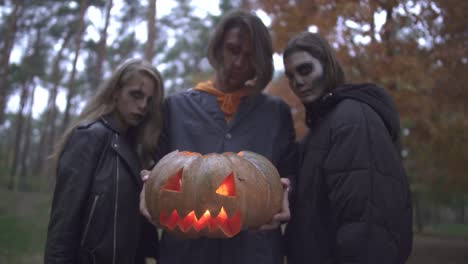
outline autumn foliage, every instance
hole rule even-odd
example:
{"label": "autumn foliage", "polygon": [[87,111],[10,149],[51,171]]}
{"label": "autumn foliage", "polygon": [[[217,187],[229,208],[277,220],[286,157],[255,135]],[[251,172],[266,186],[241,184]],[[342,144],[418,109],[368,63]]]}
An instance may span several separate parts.
{"label": "autumn foliage", "polygon": [[[414,1],[401,1],[355,0],[349,1],[329,0],[288,1],[278,0],[256,1],[248,1],[252,8],[260,8],[266,11],[272,19],[271,26],[276,51],[281,53],[288,39],[299,32],[307,30],[316,30],[331,42],[344,68],[349,82],[373,82],[387,89],[392,95],[398,107],[401,117],[405,161],[412,181],[451,192],[468,194],[468,121],[466,117],[468,112],[468,41],[467,26],[468,2],[463,0],[437,1],[418,0]],[[302,111],[296,100],[292,99],[286,81],[281,78],[268,89],[273,93],[281,95],[290,103],[297,120],[301,120]],[[304,133],[302,124],[295,124],[300,138]]]}

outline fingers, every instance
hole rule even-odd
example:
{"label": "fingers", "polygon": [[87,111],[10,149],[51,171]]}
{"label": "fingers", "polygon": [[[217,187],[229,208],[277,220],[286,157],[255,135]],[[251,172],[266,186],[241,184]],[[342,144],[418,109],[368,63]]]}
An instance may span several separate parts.
{"label": "fingers", "polygon": [[156,225],[151,216],[146,205],[145,194],[145,185],[144,183],[143,188],[140,194],[140,199],[139,208],[140,212],[148,221],[154,225]]}
{"label": "fingers", "polygon": [[288,192],[290,188],[290,180],[287,178],[281,178],[280,181],[281,179],[281,183],[284,189],[287,189]]}
{"label": "fingers", "polygon": [[144,183],[147,179],[148,179],[151,172],[151,171],[146,170],[142,170],[141,172],[140,170],[140,176]]}
{"label": "fingers", "polygon": [[283,192],[282,207],[280,212],[274,215],[271,222],[260,227],[259,230],[269,230],[278,228],[282,223],[285,223],[290,220],[290,212],[288,196],[289,191],[290,187],[290,183],[289,179],[282,178],[281,180],[284,190]]}
{"label": "fingers", "polygon": [[146,206],[145,195],[145,185],[143,185],[143,188],[140,194],[140,203],[139,205],[140,211],[145,217],[149,219],[151,218],[148,211]]}
{"label": "fingers", "polygon": [[139,203],[140,212],[149,220],[150,220],[149,213],[146,206],[145,195],[145,188],[146,184],[145,183],[147,180],[149,176],[150,171],[145,170],[141,170],[143,171],[140,171],[140,176],[144,184],[143,185],[140,195],[140,205]]}

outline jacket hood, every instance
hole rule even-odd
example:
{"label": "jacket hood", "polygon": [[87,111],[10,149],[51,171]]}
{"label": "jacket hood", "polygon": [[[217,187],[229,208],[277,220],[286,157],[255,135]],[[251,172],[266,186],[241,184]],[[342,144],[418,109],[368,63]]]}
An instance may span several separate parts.
{"label": "jacket hood", "polygon": [[343,100],[348,99],[352,99],[366,104],[372,108],[380,117],[383,121],[393,141],[399,148],[400,132],[400,126],[399,115],[395,105],[390,95],[383,89],[371,83],[365,83],[363,84],[348,84],[338,87],[331,93],[325,95],[315,103],[306,106],[307,116],[307,123],[310,127],[311,122],[329,112],[337,104]]}

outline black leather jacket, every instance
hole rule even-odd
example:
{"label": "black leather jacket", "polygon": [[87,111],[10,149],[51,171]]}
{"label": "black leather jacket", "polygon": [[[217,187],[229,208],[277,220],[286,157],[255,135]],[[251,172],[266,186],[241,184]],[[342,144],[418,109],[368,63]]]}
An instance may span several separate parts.
{"label": "black leather jacket", "polygon": [[[142,182],[139,176],[141,168],[139,160],[129,141],[119,132],[108,118],[102,118],[97,121],[84,124],[73,131],[59,159],[57,170],[57,176],[48,231],[45,254],[45,263],[134,263],[142,261],[144,255],[156,255],[157,238],[155,229],[150,227],[139,212],[139,194],[142,187]],[[143,249],[141,244],[147,249],[145,253]]]}

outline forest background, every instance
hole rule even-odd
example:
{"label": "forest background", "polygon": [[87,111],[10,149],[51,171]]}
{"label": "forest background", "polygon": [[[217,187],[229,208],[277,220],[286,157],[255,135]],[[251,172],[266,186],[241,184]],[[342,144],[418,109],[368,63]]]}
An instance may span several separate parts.
{"label": "forest background", "polygon": [[[66,1],[44,0],[0,0],[0,263],[40,263],[54,181],[54,169],[47,157],[63,131],[103,80],[124,60],[137,57],[151,61],[163,74],[167,95],[192,87],[194,83],[212,77],[213,71],[205,57],[208,40],[214,26],[225,12],[233,8],[240,8],[257,13],[269,27],[274,41],[276,76],[265,91],[285,98],[291,106],[299,140],[305,133],[304,112],[299,101],[290,92],[282,71],[281,53],[288,39],[299,32],[307,30],[320,33],[328,39],[335,49],[350,82],[373,82],[390,92],[396,102],[401,118],[403,142],[402,154],[411,185],[414,210],[415,249],[422,252],[417,243],[431,241],[463,241],[459,249],[450,243],[451,253],[444,256],[445,260],[468,248],[465,238],[468,234],[467,214],[468,204],[468,49],[468,1],[462,0],[240,0],[233,1],[143,0],[84,0]],[[421,255],[432,256],[445,245],[435,243]]]}

